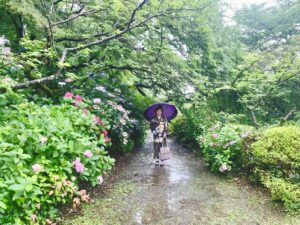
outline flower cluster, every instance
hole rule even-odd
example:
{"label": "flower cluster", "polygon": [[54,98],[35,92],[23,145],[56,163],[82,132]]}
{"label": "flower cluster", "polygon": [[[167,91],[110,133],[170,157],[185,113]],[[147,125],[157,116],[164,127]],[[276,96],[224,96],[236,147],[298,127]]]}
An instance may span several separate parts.
{"label": "flower cluster", "polygon": [[77,159],[73,161],[73,164],[77,173],[83,173],[85,169],[84,165],[81,163],[79,158],[77,158]]}
{"label": "flower cluster", "polygon": [[82,96],[78,95],[74,96],[74,94],[70,92],[66,92],[64,96],[65,99],[74,99],[75,101],[74,100],[74,105],[77,106],[83,101]]}
{"label": "flower cluster", "polygon": [[125,109],[122,105],[116,104],[115,102],[111,101],[107,101],[108,104],[114,109],[118,111],[123,114],[119,118],[120,125],[115,126],[115,128],[121,128],[121,135],[120,139],[122,139],[123,144],[127,145],[129,136],[127,132],[123,132],[123,131],[122,127],[126,125],[128,122],[132,122],[132,120],[130,120],[128,116],[130,113],[130,111]]}
{"label": "flower cluster", "polygon": [[106,143],[112,140],[111,139],[111,138],[108,137],[108,132],[109,131],[106,130],[102,131],[103,136],[104,134],[104,142]]}
{"label": "flower cluster", "polygon": [[122,132],[123,140],[123,144],[125,144],[125,146],[128,142],[128,138],[129,136],[127,132]]}
{"label": "flower cluster", "polygon": [[228,170],[229,170],[229,168],[226,164],[222,164],[219,168],[219,171],[222,173]]}
{"label": "flower cluster", "polygon": [[94,123],[99,125],[103,125],[104,124],[102,120],[97,116],[95,116],[94,119]]}
{"label": "flower cluster", "polygon": [[86,158],[90,158],[94,155],[93,154],[90,150],[87,150],[84,152],[84,156],[88,157]]}
{"label": "flower cluster", "polygon": [[105,87],[103,86],[99,86],[101,85],[97,86],[96,85],[96,90],[100,91],[104,93],[108,92],[107,91]]}
{"label": "flower cluster", "polygon": [[237,126],[233,124],[223,125],[219,123],[215,123],[212,127],[208,129],[206,133],[197,138],[204,154],[205,161],[209,164],[211,169],[214,171],[218,171],[223,173],[232,169],[236,169],[236,156],[240,154],[241,146],[241,142],[243,138],[247,136],[249,127]]}
{"label": "flower cluster", "polygon": [[34,164],[32,167],[32,169],[35,173],[39,173],[42,169],[42,166],[38,164]]}
{"label": "flower cluster", "polygon": [[[106,89],[104,86],[98,85],[95,89],[101,92],[106,94],[107,96],[112,98],[116,98],[116,95],[115,95],[108,91]],[[119,89],[116,91],[119,92]]]}
{"label": "flower cluster", "polygon": [[3,35],[1,38],[0,36],[0,45],[4,45],[3,46],[7,43],[9,43],[9,39],[8,41]]}
{"label": "flower cluster", "polygon": [[9,47],[5,47],[6,43],[9,43],[9,39],[8,41],[3,35],[1,38],[0,36],[0,44],[2,51],[1,49],[0,55],[8,56],[11,55],[11,49]]}

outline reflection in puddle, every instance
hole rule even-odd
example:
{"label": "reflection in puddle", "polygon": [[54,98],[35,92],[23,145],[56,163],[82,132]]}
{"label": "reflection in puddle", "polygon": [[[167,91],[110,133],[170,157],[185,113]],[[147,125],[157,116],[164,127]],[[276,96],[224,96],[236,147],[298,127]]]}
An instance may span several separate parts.
{"label": "reflection in puddle", "polygon": [[189,171],[186,165],[183,164],[182,160],[178,160],[177,158],[173,158],[171,162],[170,160],[170,166],[169,164],[168,170],[169,178],[168,176],[169,181],[171,184],[178,183],[186,183],[189,179],[190,176]]}
{"label": "reflection in puddle", "polygon": [[142,213],[140,210],[138,211],[134,214],[134,221],[138,224],[142,224]]}
{"label": "reflection in puddle", "polygon": [[176,197],[176,193],[171,189],[170,189],[167,194],[167,205],[168,209],[172,211],[176,211],[176,210],[178,207],[178,199]]}

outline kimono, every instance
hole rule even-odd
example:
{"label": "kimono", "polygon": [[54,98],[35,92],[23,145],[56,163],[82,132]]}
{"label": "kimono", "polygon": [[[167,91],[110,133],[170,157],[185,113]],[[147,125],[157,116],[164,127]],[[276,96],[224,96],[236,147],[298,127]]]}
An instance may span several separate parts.
{"label": "kimono", "polygon": [[[154,154],[153,159],[159,159],[159,154],[160,148],[164,142],[165,145],[166,144],[166,140],[167,139],[163,138],[163,133],[166,133],[167,137],[169,135],[168,122],[167,118],[163,116],[159,119],[156,117],[153,118],[150,122],[150,128],[153,135],[153,144]],[[163,124],[163,130],[160,130],[159,125],[161,121]]]}

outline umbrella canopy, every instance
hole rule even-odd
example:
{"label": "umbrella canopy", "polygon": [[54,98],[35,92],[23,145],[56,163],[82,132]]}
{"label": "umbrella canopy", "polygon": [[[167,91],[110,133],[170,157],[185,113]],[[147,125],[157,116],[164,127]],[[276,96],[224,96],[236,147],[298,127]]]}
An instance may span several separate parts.
{"label": "umbrella canopy", "polygon": [[161,102],[153,104],[147,108],[144,112],[144,114],[145,118],[149,121],[156,116],[155,113],[156,108],[160,106],[163,108],[163,114],[169,121],[176,117],[176,116],[178,112],[177,108],[173,105],[168,103]]}

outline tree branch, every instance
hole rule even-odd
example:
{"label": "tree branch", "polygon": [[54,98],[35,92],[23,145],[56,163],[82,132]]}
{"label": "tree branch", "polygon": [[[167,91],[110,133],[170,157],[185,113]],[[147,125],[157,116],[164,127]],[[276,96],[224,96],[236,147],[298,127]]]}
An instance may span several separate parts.
{"label": "tree branch", "polygon": [[99,10],[94,10],[84,11],[84,5],[79,11],[79,13],[71,16],[70,17],[66,19],[52,24],[53,28],[55,26],[57,26],[61,24],[69,22],[81,16],[84,16],[95,13],[101,11]]}
{"label": "tree branch", "polygon": [[[59,62],[63,63],[65,60],[68,52],[76,52],[81,50],[87,48],[94,46],[103,44],[113,39],[119,38],[120,37],[124,34],[132,30],[133,29],[145,24],[149,21],[155,18],[174,13],[187,10],[188,11],[194,11],[203,10],[208,7],[206,6],[203,7],[198,9],[187,9],[183,8],[177,9],[169,9],[165,11],[159,12],[151,16],[149,16],[143,20],[135,24],[134,24],[130,21],[131,26],[126,28],[120,32],[104,38],[89,43],[84,45],[82,45],[75,47],[69,48],[65,48],[63,51],[60,59]],[[60,69],[58,72],[54,74],[47,77],[42,78],[25,82],[23,83],[17,84],[12,87],[14,89],[20,89],[29,87],[33,85],[40,84],[49,81],[54,80],[62,76],[61,71]],[[148,1],[144,0],[142,6]],[[114,68],[118,69],[117,67]],[[159,84],[155,84],[158,85],[159,87]],[[133,18],[132,15],[131,18]]]}
{"label": "tree branch", "polygon": [[292,115],[295,111],[295,109],[292,109],[283,119],[284,121],[288,120],[289,117],[292,116]]}
{"label": "tree branch", "polygon": [[86,48],[105,43],[113,39],[115,39],[130,31],[135,28],[140,26],[155,18],[160,17],[165,15],[170,14],[177,12],[183,11],[187,10],[188,11],[194,10],[192,11],[202,10],[206,8],[208,6],[205,6],[199,9],[186,9],[184,8],[169,10],[161,12],[158,13],[148,17],[145,19],[129,27],[127,27],[120,32],[118,33],[102,39],[91,42],[87,44],[71,48],[65,48],[62,54],[60,62],[64,62],[65,59],[68,52],[75,52]]}
{"label": "tree branch", "polygon": [[244,72],[248,71],[254,64],[261,60],[261,58],[254,60],[251,64],[243,69],[237,74],[235,78],[232,82],[231,84],[233,88],[235,85],[235,84],[238,80],[242,76]]}
{"label": "tree branch", "polygon": [[43,83],[49,81],[54,80],[61,76],[62,75],[60,69],[57,73],[47,77],[42,78],[29,81],[22,83],[17,84],[11,87],[14,89],[21,89],[29,87],[34,85]]}
{"label": "tree branch", "polygon": [[150,0],[144,0],[134,9],[130,19],[126,27],[128,28],[126,29],[130,28],[130,27],[134,20],[134,18],[138,10],[142,8],[144,4],[145,4]]}

